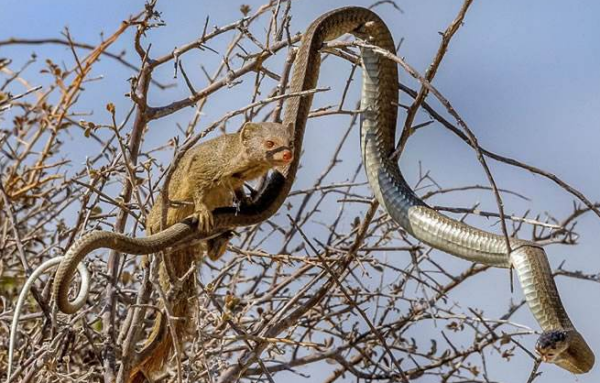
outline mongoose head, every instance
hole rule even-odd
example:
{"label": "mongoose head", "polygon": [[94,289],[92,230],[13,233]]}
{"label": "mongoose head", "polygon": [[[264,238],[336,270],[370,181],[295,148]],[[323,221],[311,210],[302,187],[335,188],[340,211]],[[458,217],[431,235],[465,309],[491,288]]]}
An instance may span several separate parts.
{"label": "mongoose head", "polygon": [[241,138],[243,146],[249,159],[258,162],[265,162],[274,167],[289,164],[293,158],[293,151],[292,147],[293,135],[292,123],[285,126],[279,123],[267,122],[258,123],[246,122],[241,129]]}

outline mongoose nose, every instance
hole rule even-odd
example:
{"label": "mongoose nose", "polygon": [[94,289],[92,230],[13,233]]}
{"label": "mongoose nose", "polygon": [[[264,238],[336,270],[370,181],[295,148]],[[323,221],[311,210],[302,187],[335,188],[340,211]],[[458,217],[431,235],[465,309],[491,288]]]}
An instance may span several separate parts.
{"label": "mongoose nose", "polygon": [[285,150],[284,152],[283,150],[282,157],[283,161],[288,162],[292,160],[293,156],[292,152],[289,150]]}

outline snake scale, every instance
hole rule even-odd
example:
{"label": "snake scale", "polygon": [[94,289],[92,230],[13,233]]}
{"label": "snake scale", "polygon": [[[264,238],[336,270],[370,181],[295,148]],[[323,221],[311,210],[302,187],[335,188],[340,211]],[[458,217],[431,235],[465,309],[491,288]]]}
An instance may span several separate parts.
{"label": "snake scale", "polygon": [[[398,71],[395,63],[368,49],[361,49],[363,75],[361,109],[361,152],[369,183],[380,205],[400,226],[414,237],[435,248],[470,261],[503,268],[514,267],[530,309],[543,331],[535,347],[544,361],[552,363],[574,373],[585,373],[593,367],[595,359],[594,354],[570,320],[563,306],[544,250],[534,243],[511,238],[509,255],[505,237],[480,230],[447,217],[428,207],[409,187],[403,177],[396,162],[390,159],[395,143],[398,94]],[[177,224],[160,233],[143,238],[130,238],[119,234],[100,231],[90,232],[75,242],[65,255],[56,273],[53,289],[59,308],[65,313],[75,313],[85,302],[86,294],[79,294],[78,299],[70,303],[68,296],[69,283],[82,259],[91,251],[98,248],[109,248],[132,254],[146,254],[158,251],[190,238],[204,238],[231,227],[257,224],[273,215],[283,203],[290,190],[298,169],[300,155],[295,155],[292,163],[280,172],[273,172],[255,199],[253,203],[239,208],[219,208],[214,211],[215,233],[199,233],[191,220]],[[358,7],[344,7],[324,14],[311,24],[304,35],[297,55],[289,92],[298,92],[316,88],[320,65],[320,49],[325,41],[350,33],[394,54],[395,48],[392,36],[384,22],[372,11]],[[303,136],[312,100],[311,95],[287,99],[283,124],[294,123],[294,153],[301,153]]]}

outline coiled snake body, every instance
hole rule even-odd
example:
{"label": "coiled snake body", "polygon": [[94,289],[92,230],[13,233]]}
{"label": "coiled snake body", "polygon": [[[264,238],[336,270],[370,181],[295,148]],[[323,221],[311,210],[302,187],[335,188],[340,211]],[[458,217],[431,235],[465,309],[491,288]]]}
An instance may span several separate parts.
{"label": "coiled snake body", "polygon": [[[398,94],[398,74],[396,64],[369,49],[362,49],[363,81],[362,85],[361,150],[368,180],[378,201],[388,214],[410,234],[433,247],[467,260],[504,268],[514,266],[529,307],[544,332],[538,341],[537,348],[545,361],[553,363],[574,373],[588,372],[594,364],[594,354],[571,322],[561,302],[545,252],[535,244],[522,240],[510,239],[511,252],[508,256],[505,237],[482,231],[442,215],[430,208],[408,187],[397,165],[390,157],[394,149]],[[390,31],[380,18],[367,8],[347,7],[324,14],[311,24],[303,37],[294,67],[290,91],[295,92],[316,88],[320,63],[319,50],[324,42],[346,33],[352,33],[374,45],[394,53],[395,47]],[[192,222],[183,222],[155,235],[136,239],[105,232],[91,232],[76,242],[68,251],[56,274],[54,292],[59,308],[65,313],[74,313],[84,304],[85,299],[69,302],[67,294],[70,281],[83,257],[93,249],[106,247],[134,254],[145,254],[161,250],[183,239],[207,237],[198,233]],[[298,168],[300,154],[296,155],[292,163],[280,173],[274,172],[252,205],[242,206],[239,210],[232,208],[220,208],[214,211],[216,231],[231,227],[256,224],[268,218],[278,210],[290,190]],[[301,153],[302,140],[313,95],[286,99],[284,124],[293,123],[295,128],[294,153]]]}

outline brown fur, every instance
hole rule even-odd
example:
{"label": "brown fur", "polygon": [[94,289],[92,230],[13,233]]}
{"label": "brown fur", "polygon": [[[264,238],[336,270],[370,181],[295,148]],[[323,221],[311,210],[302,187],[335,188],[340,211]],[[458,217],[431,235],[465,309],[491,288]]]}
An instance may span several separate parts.
{"label": "brown fur", "polygon": [[[275,123],[246,123],[238,133],[224,135],[197,145],[186,153],[173,174],[169,187],[169,199],[173,202],[186,202],[168,209],[165,228],[170,226],[193,214],[197,216],[200,228],[210,230],[213,220],[211,211],[217,207],[231,206],[234,200],[234,195],[241,195],[244,182],[255,179],[265,174],[274,167],[285,164],[291,160],[291,151],[292,129]],[[157,318],[151,334],[145,343],[143,354],[147,354],[132,369],[129,382],[140,383],[163,369],[173,349],[173,340],[166,328],[164,319]],[[172,260],[171,264],[174,275],[181,279],[204,252],[212,259],[218,259],[225,251],[229,237],[224,235],[206,242],[166,253],[165,258]],[[196,288],[195,272],[183,282],[183,290],[171,303],[173,315],[186,320],[176,320],[175,331],[179,340],[184,340],[187,330],[194,322],[193,317]],[[162,200],[159,196],[148,217],[147,229],[151,234],[160,231],[162,206]],[[160,266],[159,278],[163,289],[169,291],[169,279],[164,265]],[[271,141],[274,145],[269,149],[266,141]]]}

